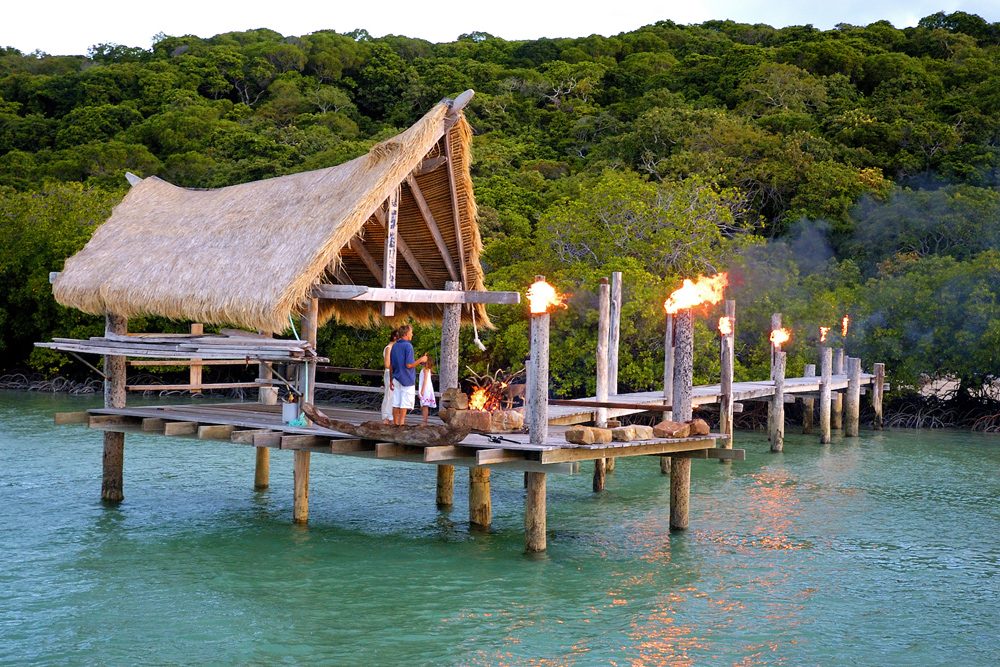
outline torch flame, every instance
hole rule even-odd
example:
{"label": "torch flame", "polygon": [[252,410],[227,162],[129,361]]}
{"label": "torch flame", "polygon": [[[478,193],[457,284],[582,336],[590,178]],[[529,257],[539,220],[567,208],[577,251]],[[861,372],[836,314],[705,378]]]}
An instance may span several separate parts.
{"label": "torch flame", "polygon": [[820,336],[820,342],[825,342],[828,333],[830,329],[830,327],[819,326]]}
{"label": "torch flame", "polygon": [[541,280],[533,283],[526,293],[530,304],[530,312],[533,314],[543,314],[547,312],[549,306],[564,306],[563,297],[557,293],[554,287],[546,282]]}
{"label": "torch flame", "polygon": [[845,315],[842,320],[842,336],[845,337],[847,336],[850,319],[849,315]]}
{"label": "torch flame", "polygon": [[733,334],[733,323],[730,317],[724,316],[719,318],[718,329],[721,335],[726,336]]}
{"label": "torch flame", "polygon": [[667,313],[673,314],[683,309],[687,309],[704,304],[715,304],[722,300],[724,290],[728,283],[728,277],[726,273],[721,273],[711,277],[699,276],[695,282],[690,279],[684,279],[682,287],[674,291],[667,300],[664,305]]}
{"label": "torch flame", "polygon": [[771,331],[770,340],[775,349],[780,349],[782,344],[786,342],[790,339],[790,331],[785,328],[780,328]]}

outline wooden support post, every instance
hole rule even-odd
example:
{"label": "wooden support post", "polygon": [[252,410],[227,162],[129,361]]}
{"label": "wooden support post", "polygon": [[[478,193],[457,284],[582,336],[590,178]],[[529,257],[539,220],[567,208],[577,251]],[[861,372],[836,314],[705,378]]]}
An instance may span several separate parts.
{"label": "wooden support post", "polygon": [[[803,434],[812,434],[814,423],[815,398],[801,398],[802,406],[802,430]],[[816,364],[806,364],[804,368],[804,377],[816,377]]]}
{"label": "wooden support post", "polygon": [[[673,313],[667,313],[665,322],[664,351],[663,399],[664,405],[673,405],[675,344],[674,339],[674,317]],[[662,474],[669,474],[670,468],[670,457],[660,457],[660,469]],[[663,419],[667,420],[672,419],[673,411],[663,413]]]}
{"label": "wooden support post", "polygon": [[[596,398],[598,402],[608,402],[608,364],[609,358],[608,349],[610,330],[610,288],[607,278],[601,278],[598,296],[598,319],[596,353]],[[593,492],[599,492],[605,490],[606,474],[606,461],[602,458],[594,461]],[[596,426],[602,428],[607,427],[608,409],[600,406],[596,411]]]}
{"label": "wooden support post", "polygon": [[[459,387],[459,341],[462,304],[445,304],[442,326],[441,355],[439,366],[439,376],[440,390]],[[438,465],[437,470],[436,503],[439,508],[453,506],[455,468],[451,465]],[[463,290],[463,284],[458,281],[446,281],[445,290]]]}
{"label": "wooden support post", "polygon": [[774,393],[772,397],[770,414],[769,431],[770,448],[772,452],[779,452],[783,450],[784,429],[784,386],[786,363],[786,352],[776,348],[773,352],[772,371],[772,380],[774,384]]}
{"label": "wooden support post", "polygon": [[[730,330],[729,334],[721,336],[720,343],[721,356],[720,361],[720,431],[726,436],[722,442],[722,448],[733,448],[734,423],[733,391],[734,369],[735,309],[735,300],[725,300],[725,317],[729,319]],[[720,459],[720,462],[730,462],[730,459]]]}
{"label": "wooden support post", "polygon": [[[550,314],[547,312],[530,315],[530,348],[531,358],[528,370],[529,384],[531,388],[530,404],[528,412],[529,442],[533,444],[545,444],[548,437],[548,386],[549,364],[549,332]],[[536,281],[544,280],[544,276],[536,276]]]}
{"label": "wooden support post", "polygon": [[[294,522],[303,524],[308,522],[308,494],[310,459],[311,453],[307,450],[295,450],[293,454],[293,467],[294,496],[293,517]],[[307,311],[303,315],[301,322],[302,338],[308,342],[315,348],[317,343],[318,307],[318,299],[310,297]],[[303,393],[301,401],[310,403],[314,403],[316,362],[308,362],[300,365],[300,389]]]}
{"label": "wooden support post", "polygon": [[[123,501],[123,474],[125,433],[105,431],[103,435],[102,478],[101,499],[106,502],[117,503]],[[126,404],[126,357],[116,355],[106,355],[104,359],[104,404],[106,408],[124,408]],[[108,313],[106,317],[106,334],[126,335],[127,331],[127,318]]]}
{"label": "wooden support post", "polygon": [[620,330],[622,306],[622,272],[613,272],[611,277],[610,298],[610,311],[609,368],[608,389],[609,395],[614,396],[618,394],[618,382],[620,335]]}
{"label": "wooden support post", "polygon": [[472,528],[486,530],[490,528],[492,517],[490,477],[490,471],[488,467],[475,466],[469,468],[469,520]]}
{"label": "wooden support post", "polygon": [[525,472],[526,483],[525,506],[525,552],[530,553],[544,552],[547,548],[546,527],[546,473],[540,472]]}
{"label": "wooden support post", "polygon": [[[692,417],[693,361],[693,313],[689,310],[681,310],[676,317],[673,404],[673,420],[678,421],[689,421]],[[688,528],[688,508],[689,504],[691,459],[672,457],[670,461],[670,529],[681,530]]]}
{"label": "wooden support post", "polygon": [[[199,362],[202,360],[198,358],[192,358],[189,370],[189,384],[193,387],[202,387],[203,367]],[[190,326],[190,333],[193,335],[203,335],[205,326],[201,323],[192,323]],[[192,393],[201,393],[201,389],[192,389]]]}
{"label": "wooden support post", "polygon": [[[387,207],[385,229],[384,257],[383,264],[382,286],[388,289],[396,289],[396,263],[398,240],[398,226],[400,193],[400,189],[398,185],[387,201]],[[382,316],[391,318],[395,313],[395,302],[383,302],[382,307]]]}
{"label": "wooden support post", "polygon": [[[832,398],[832,428],[835,430],[843,430],[843,394],[839,391],[833,393]],[[844,374],[844,348],[838,348],[833,351],[832,373],[835,376]]]}
{"label": "wooden support post", "polygon": [[860,405],[861,359],[854,357],[847,357],[848,388],[846,392],[844,404],[845,410],[845,436],[854,437],[859,436]]}
{"label": "wooden support post", "polygon": [[831,404],[832,400],[831,391],[832,361],[832,350],[824,345],[820,350],[820,364],[821,370],[819,419],[820,423],[820,444],[828,444],[831,440]]}
{"label": "wooden support post", "polygon": [[[270,448],[264,447],[255,447],[255,465],[254,486],[255,490],[263,490],[269,488],[270,454]],[[273,387],[261,387],[259,391],[258,402],[263,405],[277,405],[277,389]],[[268,380],[273,379],[273,370],[271,362],[260,362],[258,369],[259,377]]]}
{"label": "wooden support post", "polygon": [[874,376],[873,380],[874,384],[871,398],[874,411],[874,417],[873,426],[875,430],[882,430],[883,426],[883,406],[885,375],[885,363],[875,363],[873,368]]}
{"label": "wooden support post", "polygon": [[[771,436],[774,430],[774,400],[768,402],[767,407],[767,418],[768,438],[771,442]],[[773,383],[775,379],[775,361],[776,353],[780,351],[780,348],[776,348],[772,343],[770,346],[770,353],[769,357],[770,361],[770,371],[769,378]],[[773,313],[771,317],[769,334],[774,331],[782,327],[782,318],[781,313]]]}

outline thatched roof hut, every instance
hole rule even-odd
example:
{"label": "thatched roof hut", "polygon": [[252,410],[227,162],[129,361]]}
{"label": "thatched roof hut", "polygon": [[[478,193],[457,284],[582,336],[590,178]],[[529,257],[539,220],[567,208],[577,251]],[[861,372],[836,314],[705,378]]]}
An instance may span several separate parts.
{"label": "thatched roof hut", "polygon": [[[466,290],[484,290],[480,261],[481,244],[470,172],[471,130],[458,105],[445,99],[405,132],[374,147],[368,154],[338,166],[211,190],[183,189],[151,176],[136,183],[82,251],[67,260],[53,287],[57,302],[94,314],[112,313],[127,317],[151,315],[276,332],[286,329],[291,314],[302,311],[314,286],[325,283],[382,286],[388,200],[398,194],[396,289],[443,289],[446,281],[460,281]],[[320,305],[320,322],[335,317],[352,325],[381,322],[378,302],[322,301]],[[439,319],[441,305],[424,303],[399,303],[394,318]],[[483,305],[465,306],[466,317],[475,306],[479,323],[489,325]]]}

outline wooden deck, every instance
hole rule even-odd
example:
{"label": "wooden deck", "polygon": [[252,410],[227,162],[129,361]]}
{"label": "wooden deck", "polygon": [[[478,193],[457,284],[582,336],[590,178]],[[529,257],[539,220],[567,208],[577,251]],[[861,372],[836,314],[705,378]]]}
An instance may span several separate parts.
{"label": "wooden deck", "polygon": [[[594,421],[595,407],[578,407],[552,404],[549,408],[549,425],[570,425]],[[770,380],[733,383],[733,398],[734,402],[762,400],[774,395],[774,383]],[[799,377],[784,379],[784,392],[787,401],[790,394],[794,398],[818,398],[821,377]],[[663,391],[652,391],[613,395],[608,398],[609,402],[633,403],[655,405],[663,405]],[[693,386],[692,403],[694,407],[719,403],[721,396],[721,384]],[[845,373],[831,376],[831,391],[839,391],[846,390],[848,386],[848,377]],[[644,410],[636,408],[611,408],[607,410],[610,418],[639,413]],[[861,373],[861,387],[870,386],[874,381],[874,375]],[[577,399],[583,401],[597,401],[596,396]]]}
{"label": "wooden deck", "polygon": [[[281,422],[280,406],[268,406],[256,403],[229,403],[92,409],[86,412],[58,414],[56,423],[84,423],[95,429],[117,432],[133,432],[226,441],[246,445],[406,462],[467,467],[481,466],[537,472],[568,473],[573,471],[573,463],[604,458],[656,455],[681,456],[691,458],[719,458],[743,460],[743,450],[719,449],[715,447],[718,434],[679,439],[659,439],[591,445],[576,445],[565,441],[565,427],[553,426],[547,441],[542,444],[529,443],[527,434],[471,434],[456,446],[417,447],[359,439],[331,429],[287,426]],[[380,418],[373,412],[320,405],[321,410],[333,417],[357,423]],[[419,416],[410,415],[409,423],[419,424]]]}

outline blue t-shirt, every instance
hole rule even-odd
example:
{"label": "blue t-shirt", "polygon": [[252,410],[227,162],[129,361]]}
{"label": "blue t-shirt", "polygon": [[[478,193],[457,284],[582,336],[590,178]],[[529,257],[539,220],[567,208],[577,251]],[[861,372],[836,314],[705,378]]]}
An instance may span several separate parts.
{"label": "blue t-shirt", "polygon": [[416,372],[414,367],[407,367],[407,364],[414,364],[414,353],[412,345],[409,340],[399,340],[394,345],[390,353],[390,364],[392,371],[392,377],[403,386],[415,386]]}

